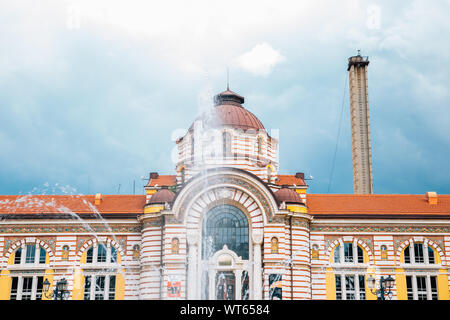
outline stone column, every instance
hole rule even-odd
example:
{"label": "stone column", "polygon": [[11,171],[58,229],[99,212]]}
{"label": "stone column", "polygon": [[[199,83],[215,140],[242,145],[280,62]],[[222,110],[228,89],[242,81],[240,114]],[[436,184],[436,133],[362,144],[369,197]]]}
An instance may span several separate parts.
{"label": "stone column", "polygon": [[263,230],[259,229],[253,231],[252,237],[253,243],[253,299],[258,300],[262,300],[262,263],[261,246],[263,239]]}
{"label": "stone column", "polygon": [[188,263],[187,294],[187,299],[198,299],[196,290],[197,286],[197,275],[198,271],[197,265],[198,249],[197,251],[198,245],[198,235],[192,232],[187,234],[188,252]]}
{"label": "stone column", "polygon": [[216,291],[215,293],[216,287],[215,279],[216,277],[216,271],[211,267],[210,266],[208,274],[209,280],[209,297],[208,295],[209,300],[215,300],[216,298]]}
{"label": "stone column", "polygon": [[242,269],[238,269],[234,271],[235,277],[235,299],[237,300],[241,300],[242,298],[242,274],[243,270]]}

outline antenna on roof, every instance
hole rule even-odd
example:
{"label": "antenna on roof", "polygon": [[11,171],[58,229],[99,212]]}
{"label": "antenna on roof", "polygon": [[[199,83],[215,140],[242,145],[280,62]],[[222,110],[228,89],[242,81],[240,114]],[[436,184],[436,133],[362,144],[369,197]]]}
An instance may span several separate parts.
{"label": "antenna on roof", "polygon": [[229,90],[229,68],[227,65],[227,90]]}

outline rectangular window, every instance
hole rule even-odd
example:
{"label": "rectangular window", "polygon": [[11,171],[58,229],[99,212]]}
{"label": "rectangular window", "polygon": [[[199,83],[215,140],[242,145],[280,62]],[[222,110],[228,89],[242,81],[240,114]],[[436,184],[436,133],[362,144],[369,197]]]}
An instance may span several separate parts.
{"label": "rectangular window", "polygon": [[85,277],[84,294],[84,300],[90,300],[90,296],[91,282],[91,276],[87,276]]}
{"label": "rectangular window", "polygon": [[12,282],[10,296],[10,300],[17,300],[18,284],[19,277],[12,277]]}
{"label": "rectangular window", "polygon": [[437,280],[435,276],[431,276],[430,278],[431,292],[432,300],[438,300],[437,282]]}
{"label": "rectangular window", "polygon": [[96,277],[95,286],[95,300],[104,300],[105,296],[105,276],[98,276]]}
{"label": "rectangular window", "polygon": [[365,276],[363,275],[359,275],[359,294],[360,300],[364,300],[366,299],[365,282]]}
{"label": "rectangular window", "polygon": [[424,276],[418,276],[416,277],[417,287],[417,292],[418,300],[427,300],[427,292],[426,281],[426,277]]}
{"label": "rectangular window", "polygon": [[345,276],[346,288],[346,300],[355,300],[355,277],[352,275],[347,275]]}
{"label": "rectangular window", "polygon": [[269,299],[272,300],[282,300],[282,274],[269,274]]}
{"label": "rectangular window", "polygon": [[353,262],[353,244],[351,243],[345,243],[344,246],[344,256],[345,262]]}
{"label": "rectangular window", "polygon": [[99,244],[98,247],[97,258],[97,262],[106,262],[106,258],[107,252],[106,246],[102,244]]}
{"label": "rectangular window", "polygon": [[362,248],[358,246],[357,248],[358,262],[359,263],[364,263],[364,254]]}
{"label": "rectangular window", "polygon": [[86,255],[86,263],[92,263],[93,261],[93,247],[92,247],[88,249]]}
{"label": "rectangular window", "polygon": [[111,247],[111,263],[116,263],[117,261],[117,250],[113,247]]}
{"label": "rectangular window", "polygon": [[116,280],[116,276],[110,276],[109,279],[109,288],[108,299],[110,300],[114,300],[115,298],[115,290]]}
{"label": "rectangular window", "polygon": [[36,295],[36,300],[42,300],[43,282],[43,276],[38,276],[37,278]]}
{"label": "rectangular window", "polygon": [[45,249],[41,247],[40,249],[39,262],[41,264],[45,264],[46,260],[46,253]]}
{"label": "rectangular window", "polygon": [[412,283],[412,276],[406,276],[407,292],[407,298],[408,300],[412,300],[414,299]]}
{"label": "rectangular window", "polygon": [[34,263],[35,261],[36,249],[36,245],[32,244],[30,245],[26,245],[26,258],[25,263]]}
{"label": "rectangular window", "polygon": [[23,277],[22,288],[22,294],[21,299],[24,300],[31,300],[32,293],[32,289],[33,277]]}
{"label": "rectangular window", "polygon": [[415,263],[424,263],[424,259],[423,244],[419,243],[415,243],[414,246]]}
{"label": "rectangular window", "polygon": [[411,263],[410,254],[410,246],[406,247],[404,251],[404,255],[405,263],[409,263],[407,264]]}
{"label": "rectangular window", "polygon": [[21,263],[22,249],[23,248],[18,248],[15,253],[14,262],[14,264],[19,264]]}
{"label": "rectangular window", "polygon": [[433,264],[435,263],[434,250],[430,247],[428,247],[428,254],[429,264]]}
{"label": "rectangular window", "polygon": [[334,262],[336,263],[340,263],[340,246],[337,246],[334,250]]}
{"label": "rectangular window", "polygon": [[339,275],[335,275],[336,294],[336,299],[338,300],[342,300],[342,293],[341,276]]}

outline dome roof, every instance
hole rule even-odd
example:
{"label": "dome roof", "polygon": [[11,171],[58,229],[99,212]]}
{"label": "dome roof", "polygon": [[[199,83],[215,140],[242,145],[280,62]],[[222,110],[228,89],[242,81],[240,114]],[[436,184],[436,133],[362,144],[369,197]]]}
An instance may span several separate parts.
{"label": "dome roof", "polygon": [[152,195],[148,203],[149,204],[160,204],[169,203],[173,202],[175,195],[176,194],[167,188],[162,188]]}
{"label": "dome roof", "polygon": [[284,186],[273,194],[275,195],[275,196],[280,203],[284,202],[287,203],[291,203],[304,204],[299,194],[294,190]]}
{"label": "dome roof", "polygon": [[[203,121],[204,127],[210,127],[212,128],[224,126],[229,126],[235,128],[246,130],[252,129],[255,130],[264,130],[265,128],[256,116],[241,105],[244,103],[244,97],[241,96],[227,89],[227,90],[219,94],[214,97],[215,107],[208,112],[204,114],[199,118]],[[189,129],[193,129],[193,124]]]}

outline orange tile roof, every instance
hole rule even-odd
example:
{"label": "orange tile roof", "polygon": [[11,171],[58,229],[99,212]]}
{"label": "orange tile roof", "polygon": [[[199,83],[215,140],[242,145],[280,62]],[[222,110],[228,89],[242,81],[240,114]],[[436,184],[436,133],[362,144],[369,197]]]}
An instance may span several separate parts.
{"label": "orange tile roof", "polygon": [[68,214],[72,213],[81,214],[94,214],[98,213],[103,214],[130,214],[143,213],[143,209],[145,204],[146,199],[145,195],[102,195],[102,201],[97,207],[95,204],[95,195],[8,195],[4,196],[0,196],[0,214]]}
{"label": "orange tile roof", "polygon": [[304,180],[300,178],[298,178],[294,175],[278,175],[278,179],[276,182],[276,184],[281,185],[294,185],[294,184],[298,186],[305,186],[306,184]]}
{"label": "orange tile roof", "polygon": [[438,203],[434,205],[428,203],[425,195],[375,195],[331,194],[306,194],[308,213],[317,216],[364,215],[382,216],[386,215],[405,216],[411,215],[436,216],[448,216],[450,219],[450,195],[438,195]]}
{"label": "orange tile roof", "polygon": [[155,178],[149,179],[149,181],[146,186],[148,187],[161,186],[172,186],[176,184],[176,175],[159,175],[158,178]]}

